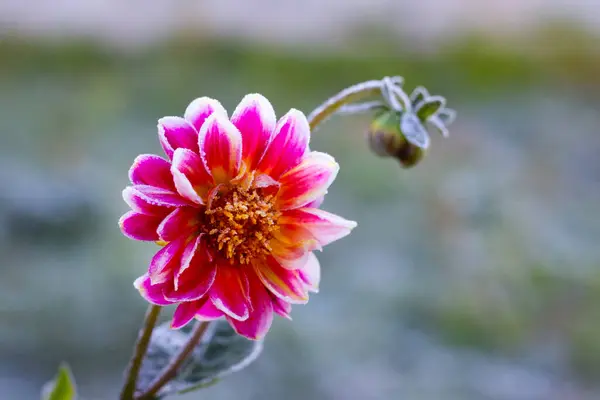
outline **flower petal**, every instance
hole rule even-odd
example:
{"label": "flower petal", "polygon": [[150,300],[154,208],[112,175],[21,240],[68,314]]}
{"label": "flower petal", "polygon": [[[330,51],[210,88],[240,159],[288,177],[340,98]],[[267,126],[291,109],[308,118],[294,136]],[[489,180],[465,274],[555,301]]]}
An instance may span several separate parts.
{"label": "flower petal", "polygon": [[155,241],[159,240],[157,229],[163,218],[162,216],[141,214],[134,211],[129,211],[120,218],[119,223],[120,228],[124,235],[134,240],[149,241]]}
{"label": "flower petal", "polygon": [[248,280],[246,273],[242,268],[236,266],[232,266],[225,263],[222,263],[217,266],[217,271],[216,278],[209,292],[210,298],[216,307],[232,318],[241,321],[247,319],[249,315]]}
{"label": "flower petal", "polygon": [[201,149],[201,155],[206,166],[216,183],[224,183],[228,182],[238,174],[240,168],[242,151],[242,138],[238,129],[227,119],[217,113],[213,113],[202,126],[199,136],[199,145]]}
{"label": "flower petal", "polygon": [[165,215],[171,211],[175,207],[188,205],[191,203],[183,198],[177,193],[168,190],[146,185],[136,185],[127,187],[123,191],[123,198],[128,205],[135,211],[146,214],[155,215]]}
{"label": "flower petal", "polygon": [[131,182],[136,185],[148,185],[163,188],[172,191],[174,190],[173,178],[170,171],[170,162],[158,156],[149,154],[138,155],[134,161],[132,166],[129,171],[129,177]]}
{"label": "flower petal", "polygon": [[213,202],[218,198],[217,196],[227,191],[227,185],[223,184],[217,184],[211,189],[209,191],[207,195],[207,203],[206,207],[210,210],[213,206]]}
{"label": "flower petal", "polygon": [[320,264],[317,258],[311,251],[309,254],[308,260],[303,268],[299,269],[298,272],[299,276],[306,285],[309,291],[317,293],[319,290],[320,276],[321,278]]}
{"label": "flower petal", "polygon": [[262,157],[270,141],[276,125],[276,117],[275,112],[270,102],[263,96],[259,94],[248,94],[242,100],[235,110],[231,118],[231,122],[237,127],[241,134],[243,143],[242,159],[250,170],[253,170]]}
{"label": "flower petal", "polygon": [[262,338],[269,331],[273,318],[273,307],[270,295],[265,289],[258,278],[253,274],[249,274],[249,292],[251,301],[252,311],[247,319],[240,321],[227,317],[228,320],[236,332],[241,335],[250,339],[255,340]]}
{"label": "flower petal", "polygon": [[[175,276],[174,285],[175,289],[177,289],[179,285],[181,275],[189,268],[193,265],[200,267],[204,264],[212,261],[212,257],[208,252],[206,246],[205,238],[203,233],[200,233],[195,239],[190,241],[185,247],[182,252],[180,268]],[[202,264],[198,266],[198,262]]]}
{"label": "flower petal", "polygon": [[339,170],[339,166],[332,157],[327,154],[313,151],[306,156],[299,164],[281,176],[279,180],[281,184],[278,200],[279,207],[283,210],[297,208],[313,202],[326,194],[328,188],[334,180]]}
{"label": "flower petal", "polygon": [[348,235],[352,229],[356,227],[357,223],[343,218],[334,214],[315,208],[298,208],[300,209],[288,210],[283,212],[278,222],[280,229],[278,234],[285,237],[284,242],[297,243],[312,239],[316,240],[321,246],[325,246]]}
{"label": "flower petal", "polygon": [[140,293],[143,298],[149,302],[153,304],[161,306],[166,306],[174,303],[169,301],[164,298],[163,291],[163,284],[152,284],[149,276],[146,274],[134,280],[134,286]]}
{"label": "flower petal", "polygon": [[197,204],[203,204],[202,196],[206,194],[213,182],[212,178],[207,171],[199,155],[187,149],[179,148],[174,152],[171,170],[175,186],[179,194],[189,200]]}
{"label": "flower petal", "polygon": [[292,305],[289,303],[275,296],[271,296],[273,311],[279,315],[290,320],[292,319],[290,315],[292,309]]}
{"label": "flower petal", "polygon": [[264,174],[260,174],[256,177],[252,183],[252,187],[257,189],[261,189],[262,196],[276,196],[279,191],[281,186],[279,182],[276,181],[268,175]]}
{"label": "flower petal", "polygon": [[188,324],[194,318],[196,313],[204,303],[206,303],[208,299],[203,299],[194,301],[183,302],[178,305],[173,315],[171,323],[171,329],[178,329]]}
{"label": "flower petal", "polygon": [[197,311],[195,315],[195,318],[201,321],[210,321],[218,319],[225,316],[225,315],[222,311],[215,307],[212,301],[208,300]]}
{"label": "flower petal", "polygon": [[292,109],[285,115],[281,118],[277,124],[273,138],[258,166],[258,170],[268,174],[275,179],[278,179],[280,175],[299,163],[307,150],[310,137],[310,127],[304,114],[300,111]]}
{"label": "flower petal", "polygon": [[181,259],[180,258],[185,245],[185,238],[180,238],[167,244],[158,251],[151,260],[148,272],[152,284],[162,283],[167,281],[170,276],[179,268]]}
{"label": "flower petal", "polygon": [[180,267],[174,278],[173,290],[165,291],[165,298],[174,301],[193,301],[201,298],[209,291],[215,280],[217,270],[215,264],[211,260],[202,239],[202,234],[194,240],[190,242],[183,251]]}
{"label": "flower petal", "polygon": [[180,237],[186,237],[196,230],[199,223],[200,222],[198,218],[200,211],[194,207],[179,207],[174,210],[164,218],[157,228],[158,235],[160,239],[166,242],[172,241]]}
{"label": "flower petal", "polygon": [[254,269],[256,273],[265,286],[275,295],[285,301],[291,303],[306,303],[309,299],[303,283],[296,271],[284,268],[272,257],[268,257],[265,261],[255,265]]}
{"label": "flower petal", "polygon": [[192,101],[185,110],[184,117],[197,131],[199,131],[207,118],[214,113],[218,113],[227,118],[227,112],[219,101],[208,97],[201,97]]}
{"label": "flower petal", "polygon": [[323,204],[325,196],[321,196],[315,200],[305,205],[304,207],[311,208],[318,208]]}
{"label": "flower petal", "polygon": [[304,267],[304,266],[308,260],[308,252],[322,249],[318,242],[314,239],[300,240],[296,242],[290,242],[278,232],[270,242],[270,245],[272,250],[271,254],[284,268],[292,270]]}
{"label": "flower petal", "polygon": [[195,128],[187,121],[184,118],[169,116],[159,119],[158,126],[159,140],[163,149],[169,158],[171,159],[175,150],[178,148],[186,148],[198,153],[198,134]]}
{"label": "flower petal", "polygon": [[308,253],[315,250],[321,250],[323,249],[317,240],[309,236],[306,230],[301,230],[305,234],[301,236],[291,236],[287,231],[287,237],[281,230],[275,233],[269,244],[271,247],[271,253],[276,260],[280,263],[283,268],[290,269],[296,269],[304,267],[308,259]]}

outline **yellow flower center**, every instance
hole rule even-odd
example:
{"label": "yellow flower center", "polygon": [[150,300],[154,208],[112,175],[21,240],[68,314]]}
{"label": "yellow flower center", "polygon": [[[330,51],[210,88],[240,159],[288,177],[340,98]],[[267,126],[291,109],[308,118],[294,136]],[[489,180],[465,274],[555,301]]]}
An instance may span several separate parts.
{"label": "yellow flower center", "polygon": [[239,187],[234,187],[225,192],[217,194],[205,211],[206,221],[205,233],[212,238],[211,243],[224,256],[232,261],[237,261],[241,264],[247,264],[253,259],[263,257],[271,252],[271,248],[269,242],[273,234],[278,228],[277,222],[280,215],[274,204],[274,195],[263,195],[262,189],[246,189]]}

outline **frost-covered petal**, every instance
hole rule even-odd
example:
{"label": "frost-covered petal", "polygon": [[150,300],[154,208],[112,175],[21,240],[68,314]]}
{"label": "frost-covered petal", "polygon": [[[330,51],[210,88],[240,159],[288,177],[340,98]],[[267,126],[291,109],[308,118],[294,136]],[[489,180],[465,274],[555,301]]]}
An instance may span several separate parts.
{"label": "frost-covered petal", "polygon": [[149,276],[146,274],[134,280],[134,286],[140,293],[143,298],[149,302],[153,304],[161,306],[166,306],[174,303],[164,298],[163,291],[164,283],[152,284]]}
{"label": "frost-covered petal", "polygon": [[173,315],[171,323],[171,329],[178,329],[188,324],[194,318],[196,313],[200,306],[207,299],[203,299],[199,301],[192,301],[179,303]]}
{"label": "frost-covered petal", "polygon": [[308,254],[310,251],[322,249],[318,242],[314,239],[299,240],[295,242],[291,242],[280,233],[276,233],[275,237],[269,242],[272,250],[271,254],[284,268],[293,270],[304,267],[308,259]]}
{"label": "frost-covered petal", "polygon": [[212,263],[203,240],[203,236],[199,235],[195,240],[190,242],[183,251],[180,267],[174,278],[173,290],[164,292],[166,298],[173,301],[192,301],[202,298],[210,289],[215,279],[217,270],[215,263]]}
{"label": "frost-covered petal", "polygon": [[181,260],[181,255],[186,244],[185,238],[180,238],[169,243],[164,246],[155,254],[150,263],[148,274],[153,284],[165,282],[174,272],[178,270]]}
{"label": "frost-covered petal", "polygon": [[201,321],[210,321],[218,319],[223,317],[226,315],[222,311],[215,306],[212,301],[208,300],[196,311],[195,318]]}
{"label": "frost-covered petal", "polygon": [[275,112],[270,102],[263,96],[259,94],[248,94],[242,100],[233,113],[231,119],[232,123],[237,127],[241,134],[243,143],[242,158],[250,170],[254,169],[256,165],[261,158],[270,141],[276,125],[276,119]]}
{"label": "frost-covered petal", "polygon": [[270,295],[261,283],[259,279],[253,274],[249,274],[249,292],[252,311],[247,319],[241,321],[228,317],[228,320],[236,332],[241,335],[250,339],[255,340],[262,338],[269,331],[273,318],[273,307]]}
{"label": "frost-covered petal", "polygon": [[186,148],[198,153],[198,134],[195,128],[185,119],[180,117],[169,116],[161,118],[158,122],[158,126],[159,140],[163,149],[169,158],[172,158],[174,151],[179,148]]}
{"label": "frost-covered petal", "polygon": [[144,154],[136,157],[129,171],[129,177],[131,182],[136,185],[148,185],[163,188],[172,191],[174,190],[173,178],[170,171],[171,164],[166,160],[158,156],[150,154]]}
{"label": "frost-covered petal", "polygon": [[215,280],[209,292],[210,298],[216,307],[232,318],[241,321],[247,319],[249,315],[248,280],[246,273],[242,268],[224,263],[217,265],[217,272]]}
{"label": "frost-covered petal", "polygon": [[238,174],[240,168],[242,153],[242,138],[239,131],[227,118],[215,113],[210,116],[202,126],[199,136],[199,143],[201,150],[201,155],[206,166],[216,183],[224,183],[228,182]]}
{"label": "frost-covered petal", "polygon": [[328,188],[334,180],[339,170],[339,166],[332,157],[327,154],[313,151],[306,156],[299,164],[281,176],[280,180],[281,186],[277,202],[281,209],[291,209],[301,207],[314,201],[325,195]]}
{"label": "frost-covered petal", "polygon": [[181,206],[190,205],[189,201],[181,197],[178,193],[152,186],[146,185],[135,185],[127,187],[123,191],[123,198],[128,205],[135,211],[146,214],[157,215],[165,215],[170,212],[170,209]]}
{"label": "frost-covered petal", "polygon": [[201,97],[192,101],[185,110],[184,119],[186,120],[199,132],[206,119],[213,113],[218,113],[227,118],[227,112],[218,100],[207,97]]}
{"label": "frost-covered petal", "polygon": [[289,303],[275,296],[271,296],[273,311],[279,315],[290,320],[292,319],[290,315],[292,309],[292,305]]}
{"label": "frost-covered petal", "polygon": [[178,193],[165,189],[148,185],[135,185],[128,187],[132,189],[133,195],[141,197],[145,201],[151,204],[160,206],[169,207],[183,206],[189,204],[189,202],[182,198]]}
{"label": "frost-covered petal", "polygon": [[179,207],[174,210],[161,221],[156,230],[160,239],[167,242],[174,240],[180,237],[186,237],[193,233],[197,228],[200,221],[198,216],[200,212],[196,207]]}
{"label": "frost-covered petal", "polygon": [[255,176],[255,177],[252,183],[252,188],[259,188],[265,190],[266,188],[268,193],[273,195],[277,193],[280,187],[280,183],[272,178],[268,175],[264,174],[259,174]]}
{"label": "frost-covered petal", "polygon": [[304,114],[296,109],[292,109],[278,121],[273,138],[266,151],[257,168],[260,171],[268,174],[273,178],[278,179],[280,175],[299,163],[307,150],[310,137],[310,127]]}
{"label": "frost-covered petal", "polygon": [[319,291],[319,287],[321,274],[320,264],[317,258],[314,253],[310,252],[305,266],[298,270],[299,276],[306,285],[307,289],[315,293]]}
{"label": "frost-covered petal", "polygon": [[205,243],[206,237],[202,232],[193,240],[189,241],[183,250],[181,258],[181,265],[175,277],[174,286],[177,289],[182,274],[190,267],[200,267],[204,264],[212,262],[212,257],[209,253]]}
{"label": "frost-covered petal", "polygon": [[260,263],[255,264],[254,268],[257,275],[266,287],[275,295],[285,301],[291,303],[306,303],[309,299],[303,282],[296,271],[284,268],[272,257],[267,257],[265,261]]}
{"label": "frost-covered petal", "polygon": [[316,240],[321,246],[325,246],[348,235],[357,224],[356,222],[348,220],[334,214],[315,208],[301,208],[297,209],[289,210],[283,212],[278,222],[280,227],[279,235],[285,237],[285,241],[292,243],[297,243],[312,239]]}
{"label": "frost-covered petal", "polygon": [[305,205],[304,207],[311,208],[318,208],[323,204],[325,197],[326,196],[321,196],[315,200]]}
{"label": "frost-covered petal", "polygon": [[119,225],[124,235],[134,240],[149,241],[155,241],[159,240],[157,229],[163,218],[162,216],[141,214],[134,211],[129,211],[120,218]]}
{"label": "frost-covered petal", "polygon": [[199,155],[187,149],[179,148],[174,153],[171,171],[177,192],[183,197],[197,204],[203,204],[202,196],[206,194],[213,182],[212,178],[207,171]]}
{"label": "frost-covered petal", "polygon": [[279,182],[275,181],[274,179],[269,176],[265,174],[259,174],[254,177],[254,179],[252,183],[252,187],[256,189],[260,189],[261,193],[263,197],[270,196],[275,197],[279,191],[281,186]]}
{"label": "frost-covered petal", "polygon": [[300,246],[295,246],[293,247],[288,247],[283,251],[274,251],[272,254],[275,259],[285,268],[291,270],[295,270],[304,267],[308,259],[309,250]]}
{"label": "frost-covered petal", "polygon": [[196,309],[195,302],[185,302],[179,304],[175,310],[172,318],[171,325],[170,324],[171,329],[179,329],[183,327],[189,323],[194,317]]}

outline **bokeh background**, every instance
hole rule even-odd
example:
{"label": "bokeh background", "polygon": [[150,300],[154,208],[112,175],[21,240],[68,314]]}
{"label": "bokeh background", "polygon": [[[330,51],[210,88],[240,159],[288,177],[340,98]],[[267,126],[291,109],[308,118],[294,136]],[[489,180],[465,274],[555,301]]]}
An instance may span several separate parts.
{"label": "bokeh background", "polygon": [[127,208],[121,197],[131,162],[138,153],[160,153],[155,122],[164,115],[180,115],[193,98],[205,95],[217,98],[231,111],[245,93],[259,91],[272,101],[279,116],[293,106],[309,112],[330,95],[358,81],[399,74],[405,77],[409,91],[418,84],[446,97],[459,114],[448,140],[435,136],[428,156],[414,170],[401,170],[394,160],[376,158],[365,146],[366,117],[333,118],[314,134],[311,147],[335,155],[342,169],[323,207],[360,223],[354,233],[319,255],[324,270],[321,291],[308,305],[294,307],[294,323],[276,318],[262,357],[249,368],[188,399],[252,399],[583,400],[600,399],[600,28],[600,3],[593,0],[519,0],[486,2],[475,0],[328,0],[278,1],[0,0],[0,399],[38,399],[40,386],[53,376],[61,359],[71,363],[83,399],[114,399],[146,305],[132,287],[132,280],[143,272],[155,248],[121,237],[116,221]]}

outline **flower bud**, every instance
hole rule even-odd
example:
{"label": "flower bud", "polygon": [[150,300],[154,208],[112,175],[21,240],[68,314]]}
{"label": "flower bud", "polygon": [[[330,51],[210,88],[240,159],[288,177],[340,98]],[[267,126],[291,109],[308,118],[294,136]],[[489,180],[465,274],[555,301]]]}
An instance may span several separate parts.
{"label": "flower bud", "polygon": [[399,111],[388,110],[376,116],[371,124],[367,136],[368,142],[371,149],[378,155],[382,157],[393,157],[397,159],[404,168],[409,168],[414,166],[421,160],[426,150],[408,141],[405,135],[401,130],[402,115]]}

